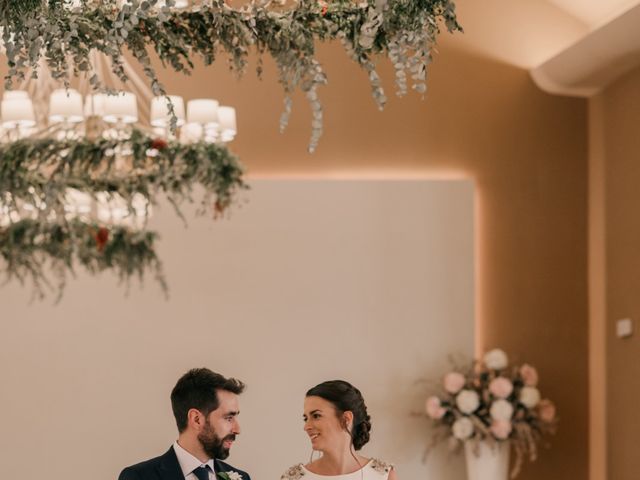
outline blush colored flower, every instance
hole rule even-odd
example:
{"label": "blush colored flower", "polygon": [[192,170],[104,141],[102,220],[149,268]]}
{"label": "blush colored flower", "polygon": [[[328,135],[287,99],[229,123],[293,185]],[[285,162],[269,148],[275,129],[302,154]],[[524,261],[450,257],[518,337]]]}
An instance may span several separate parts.
{"label": "blush colored flower", "polygon": [[533,408],[539,403],[540,399],[540,393],[537,388],[525,386],[520,392],[519,400],[525,407],[529,408]]}
{"label": "blush colored flower", "polygon": [[538,374],[536,369],[528,364],[525,364],[520,367],[519,372],[522,378],[525,385],[535,387],[538,382]]}
{"label": "blush colored flower", "polygon": [[480,401],[478,394],[472,390],[462,390],[456,397],[456,404],[459,409],[462,413],[469,414],[473,413],[479,407]]}
{"label": "blush colored flower", "polygon": [[466,381],[464,376],[458,372],[451,372],[446,374],[443,380],[444,389],[449,393],[453,394],[457,394],[464,386]]}
{"label": "blush colored flower", "polygon": [[502,399],[500,399],[493,402],[490,408],[490,412],[491,417],[495,420],[507,421],[512,418],[514,409],[512,403]]}
{"label": "blush colored flower", "polygon": [[513,386],[512,382],[508,379],[504,377],[497,377],[490,382],[489,386],[489,390],[491,394],[495,397],[500,398],[507,398],[511,394],[513,390]]}
{"label": "blush colored flower", "polygon": [[549,423],[555,420],[556,413],[556,409],[555,405],[549,399],[544,399],[539,402],[538,406],[539,410],[539,416],[542,421]]}
{"label": "blush colored flower", "polygon": [[446,409],[442,407],[441,401],[437,396],[432,396],[426,399],[425,409],[428,416],[433,419],[437,420],[443,417],[446,413]]}
{"label": "blush colored flower", "polygon": [[490,430],[496,439],[503,440],[508,438],[512,430],[512,425],[510,421],[502,420],[494,420],[490,426]]}
{"label": "blush colored flower", "polygon": [[455,421],[452,427],[452,431],[454,436],[460,440],[465,440],[472,436],[474,431],[474,427],[473,423],[470,419],[466,417],[462,417]]}
{"label": "blush colored flower", "polygon": [[483,359],[485,364],[489,369],[496,370],[500,370],[506,368],[508,364],[508,358],[506,354],[503,350],[499,349],[493,349],[485,354]]}

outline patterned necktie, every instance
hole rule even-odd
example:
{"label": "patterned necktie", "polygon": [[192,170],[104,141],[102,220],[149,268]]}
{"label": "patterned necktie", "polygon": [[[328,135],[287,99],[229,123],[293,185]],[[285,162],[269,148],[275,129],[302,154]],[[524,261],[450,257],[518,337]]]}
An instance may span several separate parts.
{"label": "patterned necktie", "polygon": [[194,469],[192,473],[194,473],[198,479],[199,480],[209,480],[209,475],[208,473],[211,469],[209,465],[204,465],[206,466],[201,466]]}

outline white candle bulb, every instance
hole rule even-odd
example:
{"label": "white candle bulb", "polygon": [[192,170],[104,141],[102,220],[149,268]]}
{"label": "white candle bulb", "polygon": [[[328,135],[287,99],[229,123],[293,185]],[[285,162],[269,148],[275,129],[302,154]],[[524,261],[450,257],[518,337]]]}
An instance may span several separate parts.
{"label": "white candle bulb", "polygon": [[219,124],[220,134],[222,142],[227,142],[233,140],[237,133],[236,117],[236,113],[235,108],[228,106],[220,106],[218,110]]}
{"label": "white candle bulb", "polygon": [[109,123],[134,123],[138,120],[137,103],[135,95],[129,92],[122,92],[116,95],[107,95],[105,101],[104,110],[104,120]]}
{"label": "white candle bulb", "polygon": [[83,119],[83,112],[82,97],[80,93],[73,89],[57,89],[52,92],[49,101],[49,119],[50,123],[59,123],[63,122],[74,123],[80,123]]}
{"label": "white candle bulb", "polygon": [[218,101],[211,99],[196,99],[194,100],[190,100],[187,104],[187,121],[190,123],[195,123],[207,126],[218,126]]}
{"label": "white candle bulb", "polygon": [[[151,125],[155,127],[166,127],[170,125],[171,116],[169,110],[169,100],[164,96],[157,96],[152,99],[150,116],[151,120]],[[185,111],[183,97],[172,95],[169,98],[174,109],[174,112],[177,118],[177,125],[182,126],[185,122]]]}
{"label": "white candle bulb", "polygon": [[0,106],[0,115],[2,119],[2,126],[6,128],[27,127],[31,127],[35,125],[35,118],[32,101],[28,98],[4,98]]}
{"label": "white candle bulb", "polygon": [[27,91],[23,90],[10,90],[4,92],[3,99],[10,99],[25,98],[29,98]]}

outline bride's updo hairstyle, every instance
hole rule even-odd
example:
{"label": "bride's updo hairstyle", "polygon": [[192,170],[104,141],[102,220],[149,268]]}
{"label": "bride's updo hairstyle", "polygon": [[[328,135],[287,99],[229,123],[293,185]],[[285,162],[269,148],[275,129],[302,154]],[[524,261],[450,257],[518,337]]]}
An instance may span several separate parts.
{"label": "bride's updo hairstyle", "polygon": [[370,418],[362,395],[360,391],[348,382],[340,380],[334,380],[321,383],[307,391],[306,396],[317,396],[333,404],[337,411],[339,419],[345,411],[351,411],[354,417],[352,429],[348,432],[351,436],[354,449],[359,451],[369,440],[371,427]]}

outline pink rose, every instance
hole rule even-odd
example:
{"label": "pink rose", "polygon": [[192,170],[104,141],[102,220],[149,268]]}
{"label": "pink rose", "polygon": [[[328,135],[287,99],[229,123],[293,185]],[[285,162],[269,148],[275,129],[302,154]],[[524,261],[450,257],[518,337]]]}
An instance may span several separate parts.
{"label": "pink rose", "polygon": [[530,386],[536,386],[538,382],[538,374],[536,369],[528,364],[525,364],[520,367],[519,373],[523,379],[525,385]]}
{"label": "pink rose", "polygon": [[457,372],[451,372],[446,374],[443,381],[444,388],[448,393],[455,394],[459,392],[464,386],[466,382],[464,377],[461,373]]}
{"label": "pink rose", "polygon": [[513,385],[511,381],[504,377],[497,377],[491,381],[489,385],[489,391],[494,397],[503,399],[508,397],[512,393],[513,389]]}
{"label": "pink rose", "polygon": [[555,418],[556,414],[556,407],[549,399],[545,399],[540,401],[538,408],[539,408],[539,416],[541,420],[548,423],[552,422]]}
{"label": "pink rose", "polygon": [[442,407],[441,402],[439,398],[435,396],[430,396],[426,401],[425,409],[428,416],[433,419],[437,420],[442,418],[446,414],[446,409]]}
{"label": "pink rose", "polygon": [[510,434],[512,430],[512,425],[510,421],[500,420],[494,420],[490,426],[490,430],[496,439],[501,440],[507,439]]}

